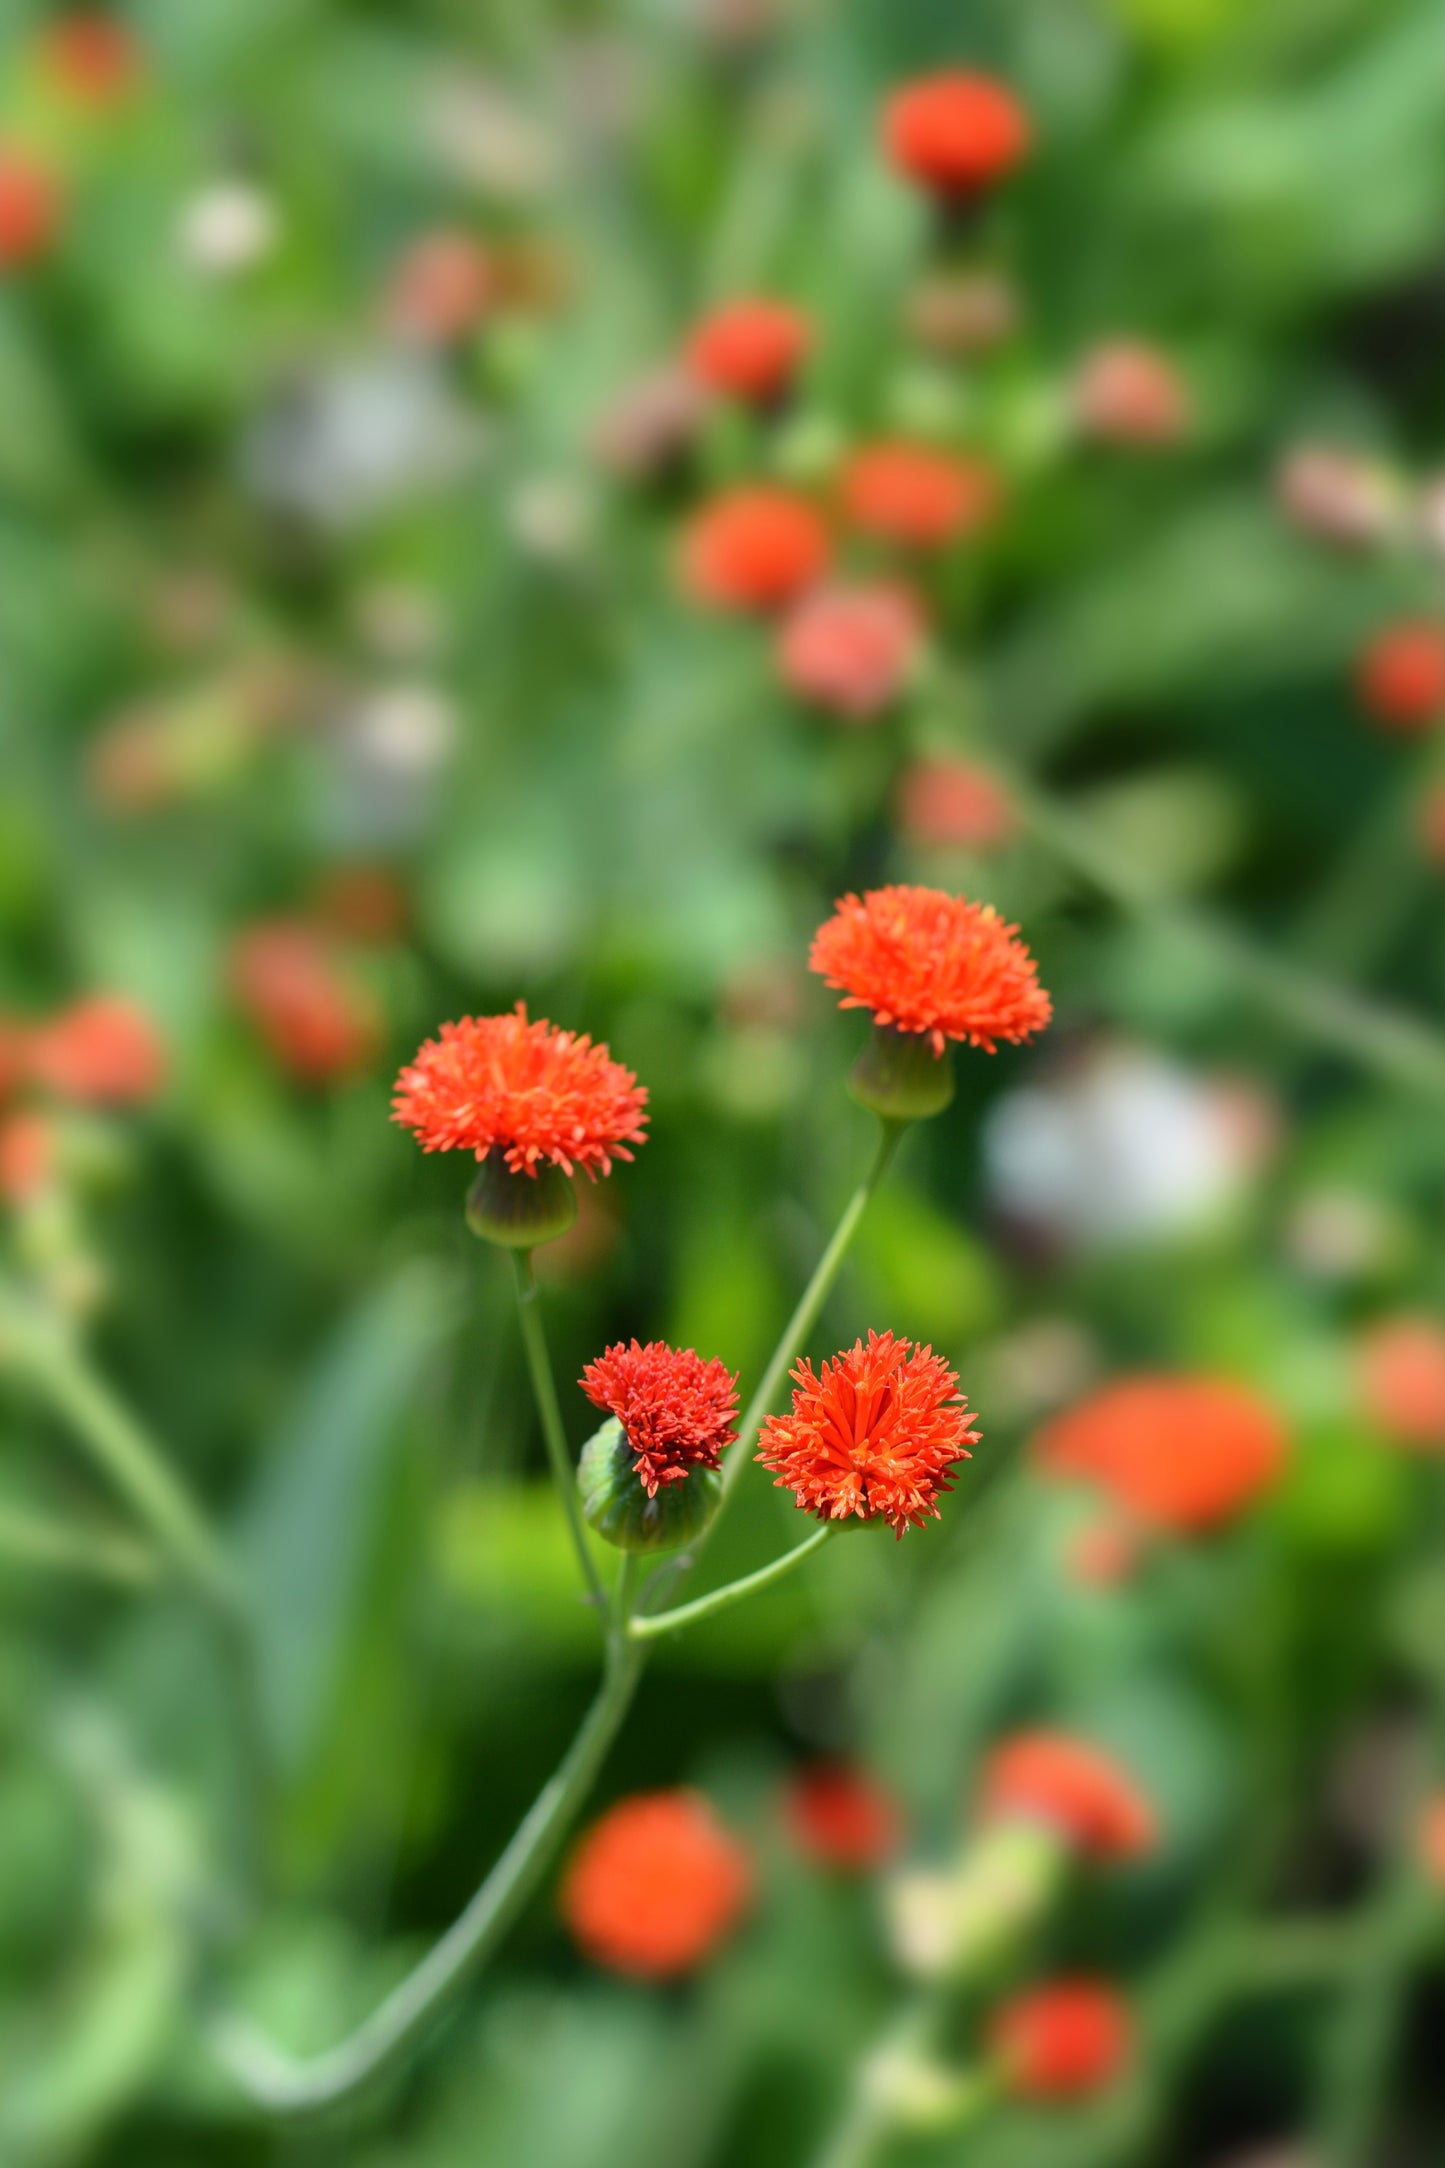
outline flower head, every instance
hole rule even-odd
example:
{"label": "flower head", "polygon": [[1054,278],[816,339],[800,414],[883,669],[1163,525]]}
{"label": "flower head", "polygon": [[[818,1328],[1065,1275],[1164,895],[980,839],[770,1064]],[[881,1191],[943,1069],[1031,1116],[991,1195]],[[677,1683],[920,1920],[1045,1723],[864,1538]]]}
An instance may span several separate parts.
{"label": "flower head", "polygon": [[1274,493],[1281,512],[1303,533],[1343,549],[1356,550],[1378,546],[1400,529],[1404,505],[1403,493],[1394,477],[1354,452],[1325,445],[1300,444],[1287,451],[1274,476]]}
{"label": "flower head", "polygon": [[822,577],[829,558],[829,538],[822,519],[807,498],[770,484],[738,488],[715,499],[696,514],[682,536],[681,573],[684,586],[696,600],[717,608],[739,610],[771,610],[790,602]]}
{"label": "flower head", "polygon": [[860,532],[897,546],[920,551],[939,549],[959,535],[976,532],[993,518],[999,504],[1000,488],[994,469],[982,462],[901,440],[866,445],[851,456],[841,472],[840,491],[843,515]]}
{"label": "flower head", "polygon": [[792,1489],[800,1507],[824,1520],[885,1518],[900,1538],[905,1528],[938,1516],[937,1498],[952,1488],[951,1472],[980,1434],[968,1428],[969,1410],[956,1391],[957,1375],[929,1348],[870,1331],[867,1341],[823,1363],[820,1375],[806,1359],[791,1373],[797,1382],[790,1414],[770,1417],[762,1429],[757,1459],[777,1477],[776,1487]]}
{"label": "flower head", "polygon": [[737,1923],[752,1890],[753,1874],[745,1851],[719,1824],[704,1798],[685,1789],[635,1795],[620,1802],[590,1827],[573,1853],[561,1890],[561,1911],[573,1936],[588,1958],[612,1970],[639,1977],[665,1978],[689,1971],[711,1952]]}
{"label": "flower head", "polygon": [[607,1047],[541,1020],[528,1021],[524,1002],[509,1014],[443,1024],[437,1039],[426,1042],[398,1078],[392,1118],[414,1131],[424,1151],[468,1150],[480,1160],[497,1148],[514,1173],[534,1173],[540,1161],[551,1162],[569,1175],[575,1167],[608,1175],[614,1158],[632,1159],[626,1145],[644,1141],[647,1094],[630,1071],[610,1058]]}
{"label": "flower head", "polygon": [[1166,355],[1141,341],[1119,340],[1101,345],[1086,356],[1072,383],[1072,404],[1081,433],[1099,442],[1145,447],[1169,445],[1185,435],[1191,418],[1188,395],[1176,368]]}
{"label": "flower head", "polygon": [[35,1028],[26,1044],[26,1064],[30,1073],[43,1088],[63,1099],[94,1106],[131,1106],[154,1099],[165,1079],[166,1055],[150,1018],[136,1005],[120,996],[96,995],[77,1002],[50,1021]]}
{"label": "flower head", "polygon": [[1385,727],[1403,732],[1418,731],[1445,718],[1445,627],[1428,620],[1399,622],[1380,632],[1361,655],[1357,676],[1358,697],[1366,713]]}
{"label": "flower head", "polygon": [[1438,1890],[1445,1891],[1445,1793],[1437,1793],[1427,1800],[1421,1812],[1417,1828],[1417,1852],[1420,1864],[1428,1878]]}
{"label": "flower head", "polygon": [[1032,130],[1023,108],[1003,85],[988,77],[965,71],[943,71],[902,86],[888,101],[883,115],[883,142],[891,163],[905,177],[947,199],[972,199],[1003,179],[1022,161],[1031,146]]}
{"label": "flower head", "polygon": [[1045,1473],[1095,1484],[1139,1522],[1178,1533],[1202,1533],[1234,1519],[1277,1478],[1286,1456],[1286,1436],[1276,1411],[1247,1388],[1212,1379],[1142,1374],[1107,1385],[1046,1424],[1037,1441],[1037,1460]]}
{"label": "flower head", "polygon": [[1053,1824],[1078,1850],[1098,1858],[1129,1858],[1147,1851],[1156,1839],[1157,1824],[1153,1808],[1124,1769],[1103,1751],[1069,1734],[1042,1729],[1019,1732],[1002,1741],[990,1755],[982,1777],[982,1810],[987,1819],[1025,1819]]}
{"label": "flower head", "polygon": [[812,345],[812,330],[806,317],[787,304],[763,298],[743,298],[715,309],[696,326],[685,348],[688,366],[698,382],[711,392],[763,405],[774,401],[788,392]]}
{"label": "flower head", "polygon": [[927,1033],[937,1055],[951,1038],[993,1052],[998,1041],[1021,1042],[1047,1025],[1053,1012],[1027,948],[993,907],[920,886],[896,885],[841,899],[833,915],[815,934],[808,965],[831,987],[844,991],[840,1007],[869,1009],[878,1023],[905,1033]]}
{"label": "flower head", "polygon": [[497,272],[490,254],[469,234],[458,231],[439,230],[416,239],[393,269],[385,300],[387,320],[401,336],[421,344],[444,345],[460,339],[475,328],[498,296]]}
{"label": "flower head", "polygon": [[903,771],[896,795],[896,813],[900,828],[912,843],[926,847],[953,847],[982,852],[996,850],[1011,840],[1017,824],[1009,797],[985,771],[964,760],[941,756],[918,759]]}
{"label": "flower head", "polygon": [[1133,2030],[1128,2007],[1118,1993],[1105,1982],[1083,1977],[1055,1980],[1012,1998],[997,2011],[990,2029],[990,2043],[1012,2092],[1024,2098],[1043,2101],[1074,2099],[1097,2091],[1116,2078],[1130,2056]]}
{"label": "flower head", "polygon": [[98,9],[76,11],[61,17],[43,34],[43,56],[61,87],[76,101],[104,109],[124,99],[135,87],[141,72],[141,58],[134,39],[124,22]]}
{"label": "flower head", "polygon": [[1445,1450],[1445,1328],[1427,1316],[1400,1315],[1380,1321],[1367,1333],[1358,1354],[1360,1392],[1368,1415],[1385,1435],[1400,1445],[1428,1452]]}
{"label": "flower head", "polygon": [[871,721],[888,707],[903,689],[918,653],[921,630],[919,607],[903,587],[883,583],[820,589],[797,604],[781,628],[776,651],[780,678],[798,697],[843,720],[858,723]]}
{"label": "flower head", "polygon": [[799,1771],[790,1781],[783,1799],[788,1829],[801,1852],[824,1866],[846,1870],[869,1869],[887,1860],[897,1850],[904,1822],[896,1798],[865,1772],[846,1764],[818,1763]]}
{"label": "flower head", "polygon": [[332,1083],[364,1068],[378,1048],[378,1021],[371,1004],[344,973],[332,943],[322,931],[302,920],[278,919],[257,922],[238,935],[230,952],[230,977],[236,1000],[278,1063],[300,1081],[313,1087]]}
{"label": "flower head", "polygon": [[736,1438],[733,1422],[737,1408],[736,1380],[720,1359],[705,1360],[690,1349],[677,1350],[660,1341],[641,1345],[635,1340],[610,1347],[586,1368],[579,1383],[589,1399],[619,1420],[634,1458],[635,1471],[651,1498],[661,1485],[682,1481],[693,1467],[718,1468],[720,1452]]}
{"label": "flower head", "polygon": [[61,194],[52,174],[29,154],[15,146],[0,144],[0,271],[25,267],[45,255],[56,235],[61,217]]}

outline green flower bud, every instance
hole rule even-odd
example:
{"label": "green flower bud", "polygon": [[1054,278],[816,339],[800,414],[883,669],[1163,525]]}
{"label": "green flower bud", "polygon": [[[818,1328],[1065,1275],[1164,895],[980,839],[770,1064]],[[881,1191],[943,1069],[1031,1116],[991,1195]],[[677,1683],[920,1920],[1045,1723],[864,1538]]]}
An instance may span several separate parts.
{"label": "green flower bud", "polygon": [[677,1549],[696,1537],[712,1517],[721,1494],[721,1474],[702,1467],[693,1468],[682,1480],[662,1484],[651,1498],[634,1469],[634,1454],[619,1420],[610,1417],[584,1446],[578,1470],[578,1485],[584,1520],[600,1537],[624,1551],[643,1552]]}
{"label": "green flower bud", "polygon": [[500,1149],[488,1151],[466,1196],[466,1218],[471,1231],[483,1240],[514,1249],[528,1250],[566,1234],[577,1217],[577,1200],[572,1181],[551,1162],[540,1162],[534,1174],[513,1172]]}
{"label": "green flower bud", "polygon": [[888,1120],[903,1122],[930,1117],[945,1110],[954,1097],[955,1081],[950,1054],[935,1054],[928,1033],[902,1032],[891,1026],[875,1025],[870,1038],[850,1071],[848,1087],[856,1101]]}

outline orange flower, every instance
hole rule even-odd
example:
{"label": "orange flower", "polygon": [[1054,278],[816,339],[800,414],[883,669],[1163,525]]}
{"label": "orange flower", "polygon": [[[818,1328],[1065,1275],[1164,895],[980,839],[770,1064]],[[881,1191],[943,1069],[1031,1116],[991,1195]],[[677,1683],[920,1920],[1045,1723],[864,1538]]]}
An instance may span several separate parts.
{"label": "orange flower", "polygon": [[795,1774],[784,1793],[784,1809],[789,1830],[799,1849],[821,1865],[846,1870],[861,1870],[878,1866],[894,1854],[902,1836],[903,1818],[895,1798],[865,1772],[845,1764],[818,1763]]}
{"label": "orange flower", "polygon": [[426,1042],[398,1078],[392,1118],[415,1132],[424,1151],[467,1149],[480,1160],[496,1147],[514,1172],[534,1174],[540,1161],[549,1161],[570,1175],[574,1167],[609,1175],[614,1158],[632,1159],[626,1144],[644,1142],[647,1094],[631,1071],[611,1059],[606,1047],[541,1020],[528,1021],[524,1002],[510,1014],[443,1024],[438,1039]]}
{"label": "orange flower", "polygon": [[1037,1461],[1046,1474],[1093,1483],[1142,1523],[1180,1533],[1201,1533],[1226,1523],[1250,1505],[1277,1478],[1287,1453],[1283,1425],[1270,1406],[1244,1387],[1210,1379],[1141,1374],[1107,1385],[1047,1424],[1036,1442]]}
{"label": "orange flower", "polygon": [[705,317],[693,332],[686,347],[686,359],[693,376],[711,392],[763,405],[776,401],[789,390],[812,345],[812,330],[805,316],[785,303],[761,298],[746,298],[724,305]]}
{"label": "orange flower", "polygon": [[698,601],[722,609],[771,610],[788,603],[823,576],[829,558],[829,540],[823,521],[807,499],[777,486],[756,485],[737,489],[719,497],[696,514],[682,537],[681,574],[685,588]]}
{"label": "orange flower", "polygon": [[1427,1877],[1438,1888],[1445,1890],[1445,1793],[1439,1793],[1426,1802],[1420,1817],[1417,1834],[1417,1850],[1420,1864]]}
{"label": "orange flower", "polygon": [[140,53],[128,28],[116,18],[97,10],[71,13],[52,24],[43,36],[43,56],[61,87],[76,100],[102,109],[121,101],[135,88],[141,73]]}
{"label": "orange flower", "polygon": [[927,1033],[938,1055],[953,1038],[993,1053],[997,1041],[1018,1042],[1047,1026],[1052,1013],[1049,997],[1038,984],[1036,966],[1014,927],[1005,923],[993,908],[924,887],[897,885],[841,899],[833,916],[816,932],[808,966],[845,995],[839,1007],[870,1009],[877,1023],[907,1033]]}
{"label": "orange flower", "polygon": [[918,550],[937,550],[961,534],[972,534],[993,519],[1001,497],[997,476],[987,464],[900,440],[881,442],[861,448],[846,462],[839,482],[844,516],[861,532],[898,546]]}
{"label": "orange flower", "polygon": [[47,1116],[34,1110],[19,1109],[0,1116],[0,1199],[13,1206],[23,1206],[45,1187],[52,1173],[55,1156],[55,1136],[53,1124]]}
{"label": "orange flower", "polygon": [[1189,399],[1178,373],[1167,356],[1142,342],[1120,340],[1102,345],[1086,357],[1073,381],[1072,400],[1079,428],[1085,435],[1102,442],[1138,446],[1162,446],[1176,441],[1186,432],[1190,421]]}
{"label": "orange flower", "polygon": [[1082,1852],[1101,1859],[1136,1857],[1153,1847],[1158,1825],[1151,1805],[1121,1766],[1099,1749],[1068,1734],[1041,1729],[1019,1732],[1001,1742],[989,1756],[982,1778],[982,1811],[987,1819],[1028,1819],[1052,1824]]}
{"label": "orange flower", "polygon": [[1366,713],[1385,727],[1403,732],[1418,731],[1438,722],[1445,711],[1445,628],[1431,621],[1402,621],[1380,632],[1360,657],[1357,676],[1358,697]]}
{"label": "orange flower", "polygon": [[47,252],[56,235],[62,214],[59,188],[49,172],[19,147],[0,145],[0,270],[20,268],[37,261]]}
{"label": "orange flower", "polygon": [[797,696],[842,719],[855,722],[871,721],[894,701],[905,684],[918,653],[921,615],[911,596],[898,585],[879,584],[823,589],[801,601],[785,622],[778,638],[777,663],[781,679]]}
{"label": "orange flower", "polygon": [[1380,1321],[1366,1335],[1358,1352],[1361,1393],[1370,1419],[1396,1443],[1430,1452],[1445,1449],[1445,1328],[1429,1317],[1402,1315]]}
{"label": "orange flower", "polygon": [[1040,2102],[1073,2099],[1099,2091],[1116,2077],[1130,2057],[1134,2031],[1126,2003],[1107,1983],[1083,1977],[1055,1980],[1011,1999],[997,2011],[990,2029],[990,2043],[1013,2093]]}
{"label": "orange flower", "polygon": [[691,1349],[677,1350],[660,1341],[640,1345],[634,1337],[630,1344],[618,1343],[586,1367],[579,1383],[589,1400],[618,1419],[635,1456],[634,1469],[651,1498],[661,1485],[683,1480],[694,1466],[717,1470],[721,1451],[736,1439],[737,1381],[720,1359],[704,1360]]}
{"label": "orange flower", "polygon": [[982,852],[996,850],[1013,838],[1017,824],[1009,798],[987,773],[965,761],[944,757],[919,759],[904,770],[897,789],[896,812],[900,827],[912,843],[926,847],[957,847]]}
{"label": "orange flower", "polygon": [[371,1005],[344,975],[333,947],[322,931],[300,920],[278,919],[257,923],[238,936],[231,949],[230,978],[238,1002],[278,1063],[302,1082],[314,1086],[328,1085],[365,1067],[378,1047],[378,1022]]}
{"label": "orange flower", "polygon": [[141,1104],[154,1098],[165,1080],[166,1056],[151,1021],[136,1005],[120,996],[97,995],[77,1002],[49,1023],[36,1027],[28,1042],[27,1064],[38,1084],[61,1098],[88,1105],[117,1107]]}
{"label": "orange flower", "polygon": [[497,296],[497,275],[490,255],[475,239],[463,232],[439,231],[414,241],[393,270],[384,303],[388,322],[399,335],[422,343],[443,345],[458,340],[475,327]]}
{"label": "orange flower", "polygon": [[736,1924],[752,1891],[753,1873],[745,1851],[717,1822],[707,1801],[692,1791],[674,1790],[635,1795],[620,1802],[591,1827],[577,1846],[563,1880],[560,1910],[574,1938],[589,1959],[612,1970],[643,1978],[666,1978],[689,1971],[714,1950]]}
{"label": "orange flower", "polygon": [[824,1520],[885,1518],[900,1538],[905,1528],[938,1516],[937,1498],[952,1488],[950,1472],[980,1435],[967,1427],[968,1405],[956,1392],[957,1376],[930,1348],[870,1331],[866,1348],[862,1342],[823,1365],[820,1375],[804,1360],[791,1372],[797,1383],[789,1415],[770,1417],[762,1428],[757,1459],[777,1477],[776,1487],[792,1489],[800,1508]]}
{"label": "orange flower", "polygon": [[1021,105],[1004,86],[989,77],[964,71],[946,71],[906,84],[886,102],[883,119],[883,142],[891,163],[902,175],[950,201],[973,199],[1012,172],[1031,148],[1032,130]]}

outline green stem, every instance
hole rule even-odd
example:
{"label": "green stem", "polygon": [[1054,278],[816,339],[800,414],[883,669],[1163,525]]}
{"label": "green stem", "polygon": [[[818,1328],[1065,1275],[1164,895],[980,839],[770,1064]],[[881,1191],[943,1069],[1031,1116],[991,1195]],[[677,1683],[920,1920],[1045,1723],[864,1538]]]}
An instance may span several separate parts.
{"label": "green stem", "polygon": [[589,1545],[577,1491],[576,1474],[566,1440],[541,1317],[532,1253],[527,1249],[512,1252],[523,1343],[546,1448],[590,1601],[604,1620],[608,1612],[607,1597]]}
{"label": "green stem", "polygon": [[161,1562],[149,1548],[123,1535],[75,1528],[24,1508],[0,1505],[0,1553],[12,1563],[40,1570],[76,1574],[134,1588],[155,1582]]}
{"label": "green stem", "polygon": [[234,2079],[251,2098],[275,2114],[302,2115],[320,2112],[368,2087],[390,2070],[458,1991],[484,1965],[531,1894],[593,1782],[631,1703],[643,1658],[619,1639],[612,1644],[601,1688],[566,1755],[463,1912],[414,1969],[358,2029],[325,2055],[297,2060],[280,2053],[241,2016],[226,2012],[211,2027],[212,2045]]}
{"label": "green stem", "polygon": [[632,1620],[627,1630],[633,1640],[645,1640],[686,1627],[726,1609],[733,1604],[781,1579],[805,1559],[818,1551],[838,1530],[838,1524],[831,1522],[815,1531],[803,1542],[761,1568],[693,1601],[673,1609]]}

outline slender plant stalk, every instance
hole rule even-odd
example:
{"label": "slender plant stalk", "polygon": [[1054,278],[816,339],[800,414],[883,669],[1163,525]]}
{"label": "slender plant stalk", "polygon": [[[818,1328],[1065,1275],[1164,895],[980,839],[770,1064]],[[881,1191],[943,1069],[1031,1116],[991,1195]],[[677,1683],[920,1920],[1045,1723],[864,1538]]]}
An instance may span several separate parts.
{"label": "slender plant stalk", "polygon": [[649,1640],[691,1625],[725,1610],[737,1602],[779,1581],[807,1558],[816,1553],[837,1531],[837,1524],[831,1522],[819,1528],[799,1545],[755,1571],[688,1603],[667,1611],[633,1619],[628,1632],[634,1640]]}
{"label": "slender plant stalk", "polygon": [[74,1528],[63,1522],[25,1508],[8,1505],[0,1506],[0,1554],[10,1563],[42,1572],[73,1574],[132,1588],[154,1583],[161,1571],[161,1559],[152,1549],[121,1533]]}
{"label": "slender plant stalk", "polygon": [[524,1349],[549,1460],[563,1504],[578,1562],[588,1589],[589,1599],[604,1621],[610,1607],[588,1539],[577,1493],[576,1473],[567,1443],[546,1343],[538,1297],[538,1287],[531,1250],[513,1251],[515,1282]]}

